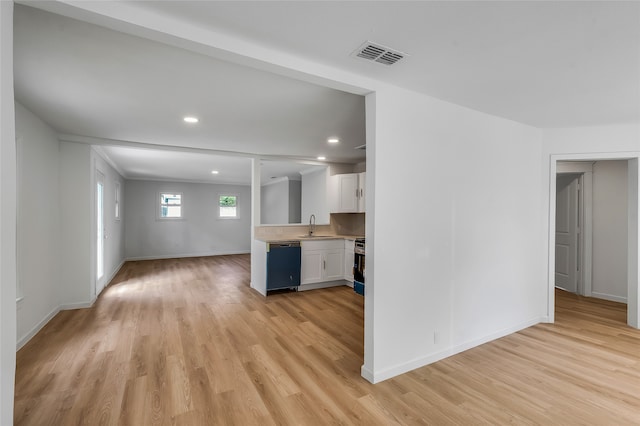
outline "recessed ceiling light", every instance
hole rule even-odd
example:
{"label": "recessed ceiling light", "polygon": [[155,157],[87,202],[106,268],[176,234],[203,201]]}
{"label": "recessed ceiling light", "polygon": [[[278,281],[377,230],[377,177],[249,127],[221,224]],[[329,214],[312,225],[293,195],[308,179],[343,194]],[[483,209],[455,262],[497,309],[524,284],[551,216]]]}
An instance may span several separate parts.
{"label": "recessed ceiling light", "polygon": [[183,120],[187,123],[198,123],[199,121],[200,120],[196,117],[190,116],[185,116]]}
{"label": "recessed ceiling light", "polygon": [[211,173],[214,174],[219,174],[219,171],[216,170],[212,170]]}
{"label": "recessed ceiling light", "polygon": [[327,141],[328,143],[333,144],[339,143],[339,138],[333,137],[332,138],[328,138]]}
{"label": "recessed ceiling light", "polygon": [[326,157],[324,156],[319,156],[318,155],[317,160],[322,160],[320,161],[325,160],[326,160]]}

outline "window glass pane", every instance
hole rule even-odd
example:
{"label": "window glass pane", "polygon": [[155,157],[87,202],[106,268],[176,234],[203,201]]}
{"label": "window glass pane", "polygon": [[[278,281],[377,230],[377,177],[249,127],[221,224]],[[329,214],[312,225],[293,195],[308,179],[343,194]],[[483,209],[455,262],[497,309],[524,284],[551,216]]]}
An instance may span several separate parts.
{"label": "window glass pane", "polygon": [[181,218],[181,198],[182,194],[168,193],[160,193],[160,217],[165,218]]}
{"label": "window glass pane", "polygon": [[220,196],[220,207],[236,207],[237,197],[235,196],[224,195]]}
{"label": "window glass pane", "polygon": [[220,217],[236,217],[236,207],[220,207]]}
{"label": "window glass pane", "polygon": [[116,181],[115,188],[115,218],[119,220],[120,214],[120,208],[119,204],[120,200],[120,184]]}
{"label": "window glass pane", "polygon": [[161,204],[180,205],[181,203],[181,194],[161,194]]}
{"label": "window glass pane", "polygon": [[163,214],[162,216],[171,218],[172,217],[176,218],[177,217],[181,217],[181,207],[179,206],[163,206],[162,210]]}
{"label": "window glass pane", "polygon": [[233,218],[237,217],[237,196],[233,195],[219,195],[219,216],[223,218]]}

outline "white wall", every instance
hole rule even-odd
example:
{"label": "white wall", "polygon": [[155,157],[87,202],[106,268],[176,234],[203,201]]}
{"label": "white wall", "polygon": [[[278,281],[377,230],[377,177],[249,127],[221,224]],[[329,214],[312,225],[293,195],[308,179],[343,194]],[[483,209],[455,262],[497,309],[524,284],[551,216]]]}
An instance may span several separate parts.
{"label": "white wall", "polygon": [[286,177],[262,185],[261,190],[261,224],[279,224],[300,223],[301,219],[301,181],[290,180]]}
{"label": "white wall", "polygon": [[289,223],[289,179],[285,178],[272,183],[263,184],[261,188],[261,224],[285,224]]}
{"label": "white wall", "polygon": [[17,334],[19,346],[38,331],[58,310],[60,302],[59,291],[60,258],[59,242],[60,238],[59,189],[59,142],[55,131],[20,104],[16,102],[16,133],[19,143],[19,151],[17,168],[18,176],[18,209],[17,248],[19,295],[24,298],[18,303],[17,320]]}
{"label": "white wall", "polygon": [[0,240],[0,425],[13,425],[14,384],[15,380],[16,308],[16,179],[15,126],[13,80],[13,2],[0,1],[0,77]]}
{"label": "white wall", "polygon": [[[367,136],[367,170],[376,174],[374,179],[367,178],[367,256],[373,255],[376,273],[367,275],[366,296],[373,313],[373,356],[365,358],[364,375],[376,382],[541,321],[545,311],[545,291],[540,253],[542,249],[540,166],[541,143],[539,130],[510,121],[480,113],[401,89],[379,90],[375,95],[375,128]],[[391,200],[406,200],[401,213]],[[375,246],[369,246],[369,234],[375,234]],[[373,185],[376,191],[373,203],[369,196]],[[368,139],[374,133],[375,141]]]}
{"label": "white wall", "polygon": [[316,224],[329,224],[330,220],[327,196],[327,192],[328,168],[302,174],[301,185],[301,205],[301,223],[308,223],[311,214],[315,214]]}
{"label": "white wall", "polygon": [[289,223],[301,223],[301,181],[289,180]]}
{"label": "white wall", "polygon": [[61,219],[59,252],[61,257],[61,274],[60,301],[68,308],[89,306],[94,298],[92,292],[94,281],[92,273],[92,245],[93,241],[92,222],[92,208],[91,151],[90,145],[60,141],[60,215]]}
{"label": "white wall", "polygon": [[[125,239],[125,254],[128,259],[158,258],[243,253],[250,253],[251,217],[251,187],[240,185],[219,185],[209,184],[127,180],[124,201]],[[180,220],[158,220],[159,192],[181,192],[183,196],[183,210],[184,218]],[[240,219],[219,219],[217,207],[218,195],[232,195],[237,194]]]}
{"label": "white wall", "polygon": [[628,180],[627,161],[597,161],[593,166],[593,226],[592,285],[592,296],[626,303],[627,295],[627,224],[628,220],[627,187]]}

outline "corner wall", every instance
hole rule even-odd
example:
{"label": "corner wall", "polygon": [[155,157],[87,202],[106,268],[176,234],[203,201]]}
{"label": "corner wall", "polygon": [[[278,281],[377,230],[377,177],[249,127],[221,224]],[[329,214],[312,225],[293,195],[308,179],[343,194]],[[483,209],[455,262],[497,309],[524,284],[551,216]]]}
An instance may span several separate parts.
{"label": "corner wall", "polygon": [[94,281],[91,273],[92,265],[91,247],[92,239],[91,171],[91,149],[90,145],[60,141],[60,193],[59,204],[61,219],[59,248],[61,267],[59,295],[61,303],[67,308],[89,307],[93,301],[92,290]]}
{"label": "corner wall", "polygon": [[[365,308],[365,333],[372,341],[372,357],[366,342],[364,376],[375,383],[540,322],[545,314],[545,283],[540,253],[542,249],[540,166],[541,132],[531,127],[471,110],[401,89],[378,90],[373,98],[367,97],[367,109],[375,98],[375,129],[367,133],[367,194],[375,187],[375,200],[367,202],[367,256],[375,260],[375,274],[367,276]],[[387,200],[405,200],[402,210]],[[369,245],[372,233],[376,244]],[[376,174],[373,183],[370,177],[372,171]]]}
{"label": "corner wall", "polygon": [[16,102],[16,136],[18,140],[18,153],[17,172],[18,176],[17,260],[18,295],[20,299],[17,306],[17,329],[18,347],[28,340],[57,313],[61,299],[59,294],[60,278],[60,216],[59,201],[60,197],[59,182],[59,142],[55,131],[20,104]]}

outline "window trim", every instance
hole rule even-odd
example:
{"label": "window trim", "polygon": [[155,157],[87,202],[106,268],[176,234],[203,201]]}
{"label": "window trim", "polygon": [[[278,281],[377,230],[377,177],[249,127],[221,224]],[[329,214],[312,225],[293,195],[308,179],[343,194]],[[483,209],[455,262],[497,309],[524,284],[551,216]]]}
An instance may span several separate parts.
{"label": "window trim", "polygon": [[[156,209],[156,219],[162,221],[175,221],[184,220],[185,216],[184,203],[184,193],[181,191],[161,190],[163,191],[158,191],[156,201],[158,203]],[[162,202],[162,194],[169,194],[180,195],[180,212],[182,214],[178,217],[166,217],[162,216],[162,208],[164,204]]]}
{"label": "window trim", "polygon": [[[216,203],[217,217],[220,220],[236,220],[240,219],[240,207],[239,209],[240,204],[239,202],[240,198],[237,193],[230,193],[225,192],[225,193],[217,193]],[[236,201],[236,216],[221,216],[220,205],[220,198],[224,196],[229,197],[235,197]]]}

